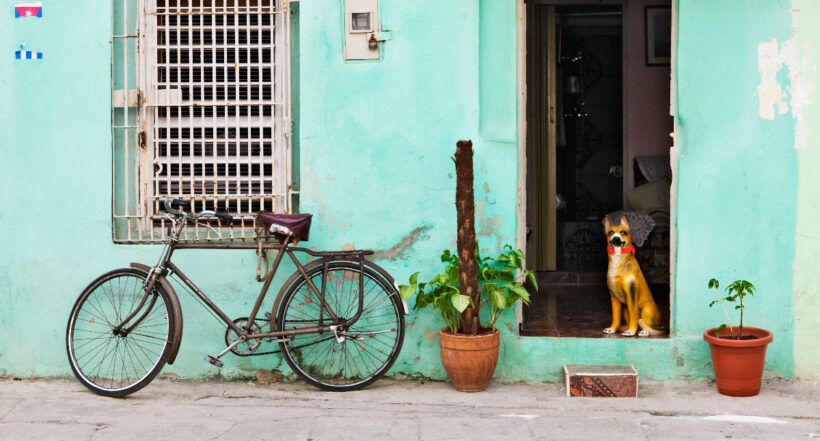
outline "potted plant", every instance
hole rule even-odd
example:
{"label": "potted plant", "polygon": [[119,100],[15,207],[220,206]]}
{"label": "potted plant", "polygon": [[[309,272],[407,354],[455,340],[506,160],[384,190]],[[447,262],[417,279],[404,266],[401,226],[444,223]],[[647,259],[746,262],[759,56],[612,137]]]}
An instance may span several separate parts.
{"label": "potted plant", "polygon": [[[448,249],[442,253],[441,260],[445,265],[444,271],[425,282],[418,280],[418,271],[410,277],[410,284],[401,286],[400,292],[404,300],[416,294],[414,310],[430,307],[436,310],[446,322],[446,326],[439,331],[439,339],[442,363],[455,388],[461,391],[474,392],[483,390],[491,378],[497,364],[500,339],[496,324],[504,310],[519,300],[529,305],[529,294],[522,284],[521,277],[528,277],[535,286],[534,272],[523,269],[523,252],[506,245],[503,252],[494,257],[477,257],[477,278],[481,293],[477,306],[471,298],[461,293],[458,277],[459,258]],[[480,312],[485,311],[486,324],[480,322],[475,333],[470,330],[463,331],[462,314],[469,306]],[[515,276],[519,271],[522,276]]]}
{"label": "potted plant", "polygon": [[[725,288],[725,298],[721,294],[718,279],[709,279],[708,288],[714,289],[717,299],[710,302],[710,307],[720,303],[728,322],[704,332],[703,339],[709,343],[718,391],[722,394],[732,396],[752,396],[758,394],[761,386],[767,346],[773,339],[772,333],[767,330],[743,325],[744,297],[753,295],[755,291],[754,284],[745,280],[736,280]],[[739,326],[733,326],[725,303],[733,303],[740,316]]]}
{"label": "potted plant", "polygon": [[[491,378],[497,364],[500,339],[495,325],[503,310],[515,304],[518,299],[529,304],[529,295],[520,280],[528,276],[535,286],[534,273],[523,269],[523,253],[507,245],[499,256],[481,258],[478,254],[474,224],[474,212],[472,146],[471,141],[458,141],[454,159],[456,166],[456,202],[458,227],[457,240],[457,255],[446,249],[440,257],[445,266],[444,272],[424,282],[418,281],[418,271],[410,277],[410,285],[400,286],[400,293],[405,300],[416,294],[415,310],[431,307],[438,311],[447,325],[438,332],[442,363],[455,388],[461,391],[474,392],[483,390]],[[480,323],[482,310],[488,320],[486,325]]]}

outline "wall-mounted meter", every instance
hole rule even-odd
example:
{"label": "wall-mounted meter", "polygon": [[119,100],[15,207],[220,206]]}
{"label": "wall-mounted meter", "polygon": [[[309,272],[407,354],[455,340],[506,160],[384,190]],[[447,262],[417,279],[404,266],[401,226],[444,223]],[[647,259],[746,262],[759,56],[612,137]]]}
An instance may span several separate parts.
{"label": "wall-mounted meter", "polygon": [[371,18],[372,12],[353,12],[350,14],[351,18],[351,27],[350,32],[353,33],[369,32],[373,32],[372,20]]}
{"label": "wall-mounted meter", "polygon": [[378,0],[345,0],[345,60],[354,60],[379,59],[380,53],[380,44],[381,40],[378,15]]}

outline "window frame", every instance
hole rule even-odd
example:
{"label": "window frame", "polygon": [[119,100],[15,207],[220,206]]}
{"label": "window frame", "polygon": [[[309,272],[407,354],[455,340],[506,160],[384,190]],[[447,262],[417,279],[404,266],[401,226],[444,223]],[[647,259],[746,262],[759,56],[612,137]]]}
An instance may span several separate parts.
{"label": "window frame", "polygon": [[[207,226],[193,224],[183,232],[182,241],[247,241],[255,238],[255,212],[261,209],[289,213],[294,192],[292,186],[290,26],[290,0],[189,0],[179,7],[194,12],[183,26],[177,13],[176,24],[166,18],[165,31],[180,30],[196,33],[193,16],[200,15],[196,25],[200,35],[213,30],[211,44],[205,44],[205,38],[178,47],[192,51],[233,50],[236,58],[233,68],[237,69],[233,84],[239,93],[239,68],[257,69],[260,99],[238,103],[234,100],[216,100],[217,79],[211,78],[214,95],[210,101],[194,100],[191,93],[183,99],[182,92],[164,88],[158,77],[158,50],[166,50],[166,71],[169,60],[167,47],[160,49],[158,8],[180,4],[171,0],[115,0],[112,15],[112,235],[114,243],[157,243],[167,239],[169,221],[159,210],[162,196],[177,197],[192,202],[192,210],[215,209],[231,212],[237,220],[228,223],[215,220]],[[159,115],[162,108],[168,116],[173,108],[181,115],[186,108],[188,117],[166,118],[165,125],[176,125],[179,129],[212,128],[217,122],[228,131],[271,132],[270,154],[251,154],[254,140],[230,139],[199,139],[199,151],[204,153],[208,144],[213,156],[194,155],[194,141],[188,141],[188,156],[175,158],[180,182],[175,192],[161,194],[158,183],[165,179],[168,189],[173,178],[160,178],[162,167],[173,163],[166,151],[164,164],[158,156],[158,129],[163,125]],[[250,43],[251,32],[247,32],[246,53],[259,49],[256,63],[239,63],[241,30],[258,30],[256,43]],[[222,12],[225,33],[236,32],[233,43],[216,44],[217,20],[213,18],[207,26],[205,16],[215,17]],[[237,171],[241,162],[249,173],[229,176],[227,165],[233,160]],[[262,17],[270,13],[271,40],[263,44],[262,34],[267,28]],[[270,67],[270,82],[262,81],[263,66]],[[217,143],[225,153],[230,149],[236,153],[217,157]],[[264,86],[270,86],[270,99],[261,99]],[[270,63],[264,63],[262,52],[270,48]],[[271,168],[268,189],[262,169]],[[213,174],[196,175],[195,166],[200,170],[211,169]],[[240,24],[240,14],[247,14],[245,24]],[[190,191],[180,193],[185,180]],[[264,106],[270,107],[270,116],[263,115]],[[236,17],[233,25],[228,25],[230,14]],[[256,24],[251,25],[251,13],[257,16]],[[177,151],[183,151],[182,141],[177,141]],[[184,164],[188,164],[189,176],[183,173]],[[263,176],[250,176],[254,169]],[[251,117],[252,107],[259,114]],[[206,63],[200,62],[197,66],[204,69]],[[205,116],[209,107],[213,116]],[[254,198],[252,188],[259,188]],[[193,69],[190,56],[188,69]],[[177,68],[186,66],[178,62]]]}

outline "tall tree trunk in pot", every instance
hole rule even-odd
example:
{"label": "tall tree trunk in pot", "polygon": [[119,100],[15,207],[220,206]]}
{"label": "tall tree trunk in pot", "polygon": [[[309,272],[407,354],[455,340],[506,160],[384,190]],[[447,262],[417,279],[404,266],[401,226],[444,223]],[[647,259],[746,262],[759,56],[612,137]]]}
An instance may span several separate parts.
{"label": "tall tree trunk in pot", "polygon": [[456,201],[458,230],[457,235],[457,248],[459,260],[459,286],[462,294],[471,298],[474,306],[468,306],[462,313],[461,332],[467,334],[477,334],[479,326],[479,311],[480,293],[477,278],[475,212],[473,181],[473,151],[471,141],[458,141],[454,160],[456,169]]}

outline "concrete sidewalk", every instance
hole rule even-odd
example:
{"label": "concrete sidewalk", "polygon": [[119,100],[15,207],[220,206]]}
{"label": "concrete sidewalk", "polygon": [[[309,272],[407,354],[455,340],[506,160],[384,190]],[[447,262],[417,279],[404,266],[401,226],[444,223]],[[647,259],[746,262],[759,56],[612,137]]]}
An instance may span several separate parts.
{"label": "concrete sidewalk", "polygon": [[275,440],[518,440],[530,439],[589,440],[611,439],[622,440],[797,440],[820,439],[820,387],[816,381],[766,381],[759,397],[731,398],[718,395],[714,385],[706,382],[641,384],[641,398],[566,398],[561,384],[491,384],[485,392],[470,394],[456,392],[448,383],[381,380],[362,392],[336,393],[321,392],[301,382],[265,384],[238,382],[200,382],[157,380],[127,399],[111,399],[94,395],[74,380],[0,380],[0,440],[98,439],[186,440],[190,439]]}

